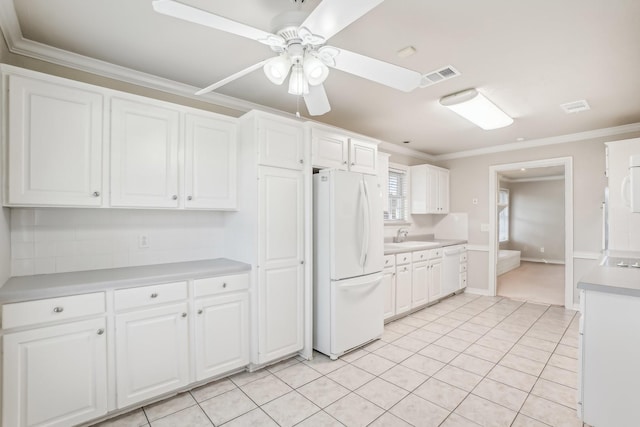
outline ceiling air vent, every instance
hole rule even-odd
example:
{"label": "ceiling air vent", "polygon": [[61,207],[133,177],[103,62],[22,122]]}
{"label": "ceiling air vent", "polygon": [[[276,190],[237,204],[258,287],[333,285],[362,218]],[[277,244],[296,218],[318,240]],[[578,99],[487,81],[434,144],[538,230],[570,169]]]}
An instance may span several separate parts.
{"label": "ceiling air vent", "polygon": [[440,69],[423,74],[420,86],[423,88],[443,81],[461,75],[456,69],[451,66],[447,66]]}
{"label": "ceiling air vent", "polygon": [[567,114],[581,112],[590,110],[590,107],[586,100],[579,100],[575,101],[566,103],[560,105],[561,107]]}

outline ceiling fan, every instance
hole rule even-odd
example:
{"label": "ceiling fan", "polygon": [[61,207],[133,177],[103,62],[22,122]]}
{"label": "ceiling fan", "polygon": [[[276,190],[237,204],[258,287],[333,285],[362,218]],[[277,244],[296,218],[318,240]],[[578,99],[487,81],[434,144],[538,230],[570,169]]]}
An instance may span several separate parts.
{"label": "ceiling fan", "polygon": [[[303,11],[288,11],[277,16],[272,20],[273,34],[173,0],[155,0],[151,3],[156,12],[248,38],[270,46],[277,56],[259,62],[197,92],[198,95],[214,90],[261,67],[269,80],[275,84],[281,85],[289,75],[289,93],[303,97],[310,115],[322,115],[331,110],[323,84],[329,73],[329,66],[402,91],[409,92],[424,85],[425,76],[417,72],[343,49],[325,45],[327,40],[378,5],[385,0],[322,0],[306,19]],[[301,3],[305,0],[291,0],[295,3]]]}

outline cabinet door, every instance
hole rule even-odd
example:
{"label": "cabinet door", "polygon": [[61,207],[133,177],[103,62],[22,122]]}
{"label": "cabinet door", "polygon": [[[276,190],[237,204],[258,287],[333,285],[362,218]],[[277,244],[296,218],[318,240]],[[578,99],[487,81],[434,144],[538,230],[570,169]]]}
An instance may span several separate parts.
{"label": "cabinet door", "polygon": [[332,168],[342,170],[348,170],[349,140],[347,136],[336,133],[324,131],[316,129],[312,129],[312,163],[313,167],[322,168]]}
{"label": "cabinet door", "polygon": [[237,173],[236,162],[237,153],[236,142],[236,127],[234,123],[210,117],[187,114],[185,120],[185,208],[215,209],[234,209],[236,205],[236,177]]}
{"label": "cabinet door", "polygon": [[442,297],[442,259],[434,260],[429,262],[428,294],[428,298],[429,302],[434,301],[441,297]]}
{"label": "cabinet door", "polygon": [[121,99],[112,99],[111,115],[111,205],[119,207],[152,207],[177,208],[179,204],[178,199],[178,155],[180,112],[154,103]]}
{"label": "cabinet door", "polygon": [[396,297],[395,269],[384,269],[383,272],[382,285],[384,297],[384,318],[385,320],[395,315]]}
{"label": "cabinet door", "polygon": [[100,206],[102,202],[102,173],[103,99],[101,94],[78,88],[34,80],[12,74],[9,78],[8,121],[8,186],[7,203],[13,205]]}
{"label": "cabinet door", "polygon": [[304,280],[304,178],[302,172],[278,168],[260,167],[259,176],[260,187],[259,196],[259,217],[258,221],[259,237],[259,282],[258,286],[259,312],[258,350],[259,354],[259,364],[297,352],[303,348]]}
{"label": "cabinet door", "polygon": [[411,265],[406,265],[396,268],[396,315],[410,310],[412,305],[412,274]]}
{"label": "cabinet door", "polygon": [[249,357],[248,294],[245,292],[197,300],[195,305],[197,314],[195,323],[196,361],[196,380],[200,381],[249,364]]}
{"label": "cabinet door", "polygon": [[351,171],[375,175],[377,174],[377,144],[366,142],[351,138],[350,140],[349,159],[350,164],[349,167]]}
{"label": "cabinet door", "polygon": [[58,426],[63,427],[80,424],[91,419],[104,415],[107,411],[107,371],[105,318],[91,320],[7,334],[3,338],[3,426]]}
{"label": "cabinet door", "polygon": [[293,122],[288,122],[271,119],[261,118],[258,121],[258,138],[259,164],[267,166],[272,166],[300,170],[304,168],[304,160],[305,156],[304,145],[304,131],[300,124]]}
{"label": "cabinet door", "polygon": [[189,346],[188,333],[187,302],[172,305],[129,312],[116,316],[116,363],[117,407],[121,408],[174,390],[187,384],[189,371],[188,346]]}
{"label": "cabinet door", "polygon": [[438,203],[437,205],[438,209],[438,213],[442,214],[449,213],[449,170],[438,170]]}
{"label": "cabinet door", "polygon": [[440,213],[439,207],[440,199],[439,174],[439,170],[429,167],[428,166],[426,176],[427,200],[427,213]]}
{"label": "cabinet door", "polygon": [[428,301],[428,282],[429,266],[427,262],[422,262],[418,263],[414,263],[412,269],[412,302],[411,307],[414,308],[418,306],[426,304]]}

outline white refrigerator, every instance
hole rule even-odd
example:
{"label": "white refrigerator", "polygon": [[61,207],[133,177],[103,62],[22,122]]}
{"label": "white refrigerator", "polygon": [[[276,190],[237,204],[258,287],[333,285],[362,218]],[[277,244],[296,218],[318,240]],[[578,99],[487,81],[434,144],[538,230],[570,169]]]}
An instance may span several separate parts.
{"label": "white refrigerator", "polygon": [[322,170],[314,176],[314,349],[335,359],[347,352],[380,337],[383,331],[383,292],[381,283],[383,264],[383,226],[382,193],[377,176],[337,170]]}

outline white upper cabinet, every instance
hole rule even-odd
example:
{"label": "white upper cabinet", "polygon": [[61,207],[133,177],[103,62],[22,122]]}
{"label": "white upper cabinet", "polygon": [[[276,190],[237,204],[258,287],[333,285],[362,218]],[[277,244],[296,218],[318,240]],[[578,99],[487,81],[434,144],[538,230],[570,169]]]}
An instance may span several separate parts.
{"label": "white upper cabinet", "polygon": [[258,150],[259,154],[258,161],[260,165],[279,167],[298,170],[303,170],[305,166],[304,161],[305,154],[304,149],[304,130],[298,123],[292,123],[288,120],[270,116],[269,118],[263,117],[257,117],[258,141]]}
{"label": "white upper cabinet", "polygon": [[325,128],[316,125],[310,126],[312,153],[312,165],[316,168],[330,168],[376,175],[378,174],[378,169],[377,142],[370,142],[362,139],[354,138],[338,129]]}
{"label": "white upper cabinet", "polygon": [[350,171],[376,175],[377,173],[377,144],[363,141],[351,138],[350,140],[349,165]]}
{"label": "white upper cabinet", "polygon": [[449,170],[429,165],[418,165],[410,167],[411,181],[411,214],[445,214],[449,212]]}
{"label": "white upper cabinet", "polygon": [[180,120],[180,112],[151,101],[134,100],[114,98],[111,107],[111,205],[119,207],[155,207],[178,208],[178,155]]}
{"label": "white upper cabinet", "polygon": [[5,205],[44,205],[98,207],[102,202],[103,95],[99,92],[86,89],[67,80],[62,80],[54,84],[41,80],[10,74],[7,78],[9,92],[5,92],[7,111],[5,116],[7,131],[8,191],[5,196]]}
{"label": "white upper cabinet", "polygon": [[313,167],[332,168],[342,170],[348,170],[349,150],[349,138],[341,133],[326,131],[318,129],[311,129],[312,144],[312,163]]}
{"label": "white upper cabinet", "polygon": [[377,173],[379,181],[381,194],[382,194],[382,204],[384,213],[389,211],[389,192],[388,188],[389,176],[389,160],[390,154],[378,152],[377,159],[378,162],[377,167],[378,171]]}
{"label": "white upper cabinet", "polygon": [[218,118],[202,115],[186,114],[185,119],[185,208],[214,209],[234,209],[236,205],[236,185],[237,167],[236,126],[235,122],[222,120]]}

